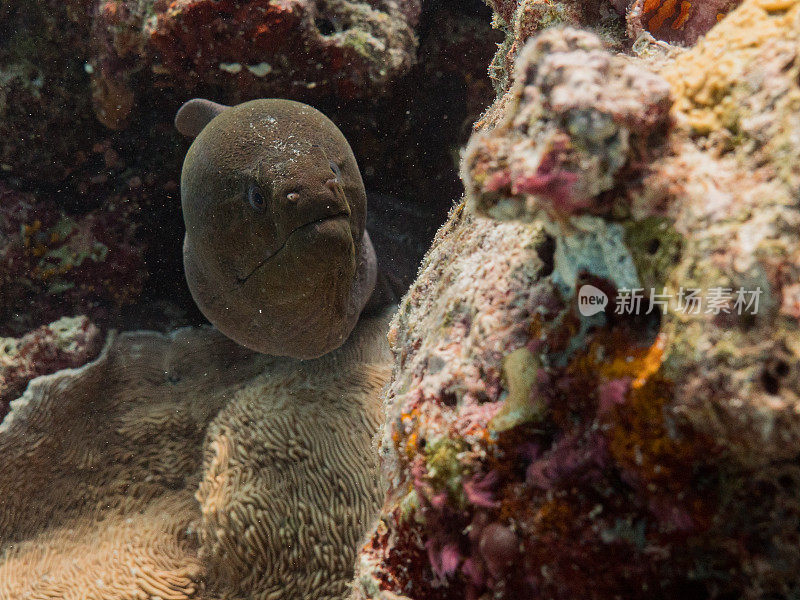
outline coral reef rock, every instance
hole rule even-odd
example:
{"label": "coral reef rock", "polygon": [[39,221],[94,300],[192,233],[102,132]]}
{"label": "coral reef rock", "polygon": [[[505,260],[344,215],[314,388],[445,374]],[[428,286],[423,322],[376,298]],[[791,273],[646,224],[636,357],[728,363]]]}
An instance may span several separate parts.
{"label": "coral reef rock", "polygon": [[800,594],[800,299],[800,210],[797,203],[800,126],[796,108],[800,92],[800,1],[745,0],[692,48],[656,62],[604,52],[598,37],[571,29],[549,29],[520,52],[514,83],[464,152],[462,172],[468,197],[442,226],[389,330],[396,365],[385,398],[386,418],[380,444],[382,470],[389,487],[379,520],[359,553],[354,596],[361,599],[550,598],[791,598]]}
{"label": "coral reef rock", "polygon": [[379,392],[389,377],[390,359],[385,337],[389,314],[362,320],[344,347],[318,360],[302,362],[252,354],[209,329],[181,329],[169,335],[141,331],[110,336],[98,359],[80,368],[63,370],[34,379],[0,425],[0,532],[0,598],[42,598],[128,600],[147,598],[194,599],[253,598],[341,598],[346,595],[359,540],[377,512],[380,495],[372,438],[380,418]]}
{"label": "coral reef rock", "polygon": [[507,89],[511,82],[515,62],[519,53],[528,40],[547,28],[562,26],[572,26],[592,29],[602,37],[606,42],[615,46],[621,46],[626,37],[624,19],[607,0],[484,0],[494,11],[493,25],[505,31],[505,40],[498,48],[490,68],[490,73],[498,91],[502,93]]}
{"label": "coral reef rock", "polygon": [[20,338],[0,338],[0,421],[7,412],[10,401],[20,396],[30,380],[35,377],[67,368],[76,368],[95,358],[102,348],[102,337],[99,329],[86,317],[64,317],[46,326],[39,327]]}
{"label": "coral reef rock", "polygon": [[0,184],[0,319],[4,320],[3,329],[14,331],[23,330],[61,316],[66,312],[83,312],[92,316],[102,313],[104,306],[129,304],[139,297],[146,274],[143,256],[144,246],[135,236],[136,226],[131,217],[137,206],[121,198],[107,207],[79,215],[69,215],[49,200],[38,200],[36,195],[16,192]]}
{"label": "coral reef rock", "polygon": [[494,12],[493,25],[505,31],[505,41],[500,46],[489,70],[499,92],[505,92],[512,81],[513,67],[520,51],[531,38],[548,28],[562,26],[572,26],[591,30],[610,46],[619,50],[643,39],[650,42],[658,40],[679,46],[690,46],[740,4],[740,0],[511,0],[484,0]]}
{"label": "coral reef rock", "polygon": [[235,103],[245,98],[277,96],[307,99],[333,93],[343,99],[364,96],[383,88],[388,81],[408,70],[414,61],[416,38],[414,30],[420,11],[420,0],[305,0],[232,2],[228,0],[185,0],[169,3],[158,0],[101,0],[93,25],[98,51],[91,59],[93,101],[97,117],[110,128],[123,127],[135,103],[137,75],[148,70],[156,87],[175,87],[189,94],[202,84],[226,89],[223,100]]}
{"label": "coral reef rock", "polygon": [[522,52],[513,88],[494,109],[504,120],[492,129],[478,133],[471,139],[463,165],[467,170],[464,174],[473,209],[497,218],[532,218],[546,202],[552,215],[608,212],[619,188],[627,185],[661,148],[669,124],[670,88],[666,81],[625,55],[615,56],[603,49],[597,36],[576,30],[569,30],[563,33],[541,35]]}

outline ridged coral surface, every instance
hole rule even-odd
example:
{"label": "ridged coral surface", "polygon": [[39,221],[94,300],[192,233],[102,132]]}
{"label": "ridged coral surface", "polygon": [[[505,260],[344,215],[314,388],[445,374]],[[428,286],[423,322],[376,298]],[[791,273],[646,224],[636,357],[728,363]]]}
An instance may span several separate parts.
{"label": "ridged coral surface", "polygon": [[146,332],[112,335],[98,359],[79,369],[69,369],[34,379],[0,425],[0,532],[0,598],[138,600],[144,599],[307,598],[344,598],[347,591],[358,541],[376,511],[380,495],[372,440],[379,418],[379,392],[390,374],[384,316],[364,320],[345,346],[321,359],[302,363],[251,354],[209,329],[181,329],[169,336]]}
{"label": "ridged coral surface", "polygon": [[[728,16],[692,49],[677,53],[643,45],[647,57],[613,55],[593,35],[569,29],[547,30],[520,52],[513,84],[484,120],[464,154],[462,168],[467,195],[439,233],[389,330],[396,366],[386,397],[387,417],[381,441],[382,468],[390,486],[378,523],[359,554],[355,598],[791,598],[798,594],[800,510],[800,303],[800,214],[797,203],[800,126],[795,111],[800,93],[800,2],[749,0]],[[579,302],[586,289],[606,303],[592,312]],[[688,292],[703,291],[700,311],[686,310]],[[623,309],[636,289],[644,293],[640,311]]]}

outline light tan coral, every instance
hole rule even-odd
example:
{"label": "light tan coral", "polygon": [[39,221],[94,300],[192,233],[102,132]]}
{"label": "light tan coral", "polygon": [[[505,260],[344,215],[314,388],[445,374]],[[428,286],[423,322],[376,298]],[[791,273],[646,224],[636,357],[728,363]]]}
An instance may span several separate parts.
{"label": "light tan coral", "polygon": [[[800,39],[800,4],[792,0],[758,0],[745,3],[705,36],[691,52],[684,53],[664,68],[662,74],[671,84],[675,98],[674,113],[697,133],[706,134],[712,131],[731,129],[745,112],[766,95],[777,99],[785,95],[792,87],[791,96],[797,103],[797,86],[792,86],[790,78],[783,77],[780,71],[782,67],[790,68]],[[761,119],[769,116],[763,109],[770,106],[770,102],[761,102]],[[768,77],[771,85],[763,85]]]}
{"label": "light tan coral", "polygon": [[[379,392],[390,374],[385,337],[387,315],[363,320],[345,347],[317,361],[300,362],[249,353],[210,329],[182,329],[169,336],[148,332],[124,334],[110,340],[97,360],[79,369],[62,371],[33,380],[0,427],[0,533],[0,597],[4,600],[51,598],[120,600],[265,597],[300,598],[310,589],[325,591],[321,597],[342,597],[350,577],[356,544],[378,505],[378,486],[371,446],[379,410]],[[324,552],[304,570],[304,562],[292,562],[314,545]]]}
{"label": "light tan coral", "polygon": [[371,442],[380,422],[380,391],[390,375],[389,349],[385,339],[386,321],[379,319],[355,331],[344,348],[313,361],[276,360],[270,369],[239,390],[209,426],[204,452],[204,474],[197,495],[203,513],[199,528],[202,545],[201,556],[209,566],[211,587],[226,598],[248,597],[250,590],[258,590],[262,598],[340,599],[347,594],[358,542],[376,515],[382,497],[377,478],[377,454]]}
{"label": "light tan coral", "polygon": [[254,360],[234,361],[243,355],[235,345],[210,332],[185,330],[171,338],[149,333],[123,335],[110,342],[97,360],[77,370],[65,370],[33,380],[24,395],[10,404],[12,409],[0,427],[0,487],[4,496],[0,518],[0,599],[54,597],[131,599],[159,595],[176,599],[193,597],[200,584],[197,545],[186,536],[187,525],[199,514],[190,500],[199,475],[200,449],[206,424],[224,403],[226,390],[256,369]]}
{"label": "light tan coral", "polygon": [[196,504],[189,489],[168,493],[132,512],[110,514],[105,518],[73,518],[20,543],[7,552],[0,570],[0,599],[32,598],[74,600],[92,599],[117,600],[161,598],[167,600],[179,600],[198,597],[203,567],[196,554],[196,545],[188,534],[191,521],[197,517]]}

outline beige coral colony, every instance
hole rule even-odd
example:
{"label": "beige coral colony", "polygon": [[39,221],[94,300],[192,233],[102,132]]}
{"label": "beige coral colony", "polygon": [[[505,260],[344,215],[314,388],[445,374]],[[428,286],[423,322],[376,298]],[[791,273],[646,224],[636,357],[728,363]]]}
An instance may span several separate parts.
{"label": "beige coral colony", "polygon": [[0,600],[800,600],[800,0],[0,0]]}

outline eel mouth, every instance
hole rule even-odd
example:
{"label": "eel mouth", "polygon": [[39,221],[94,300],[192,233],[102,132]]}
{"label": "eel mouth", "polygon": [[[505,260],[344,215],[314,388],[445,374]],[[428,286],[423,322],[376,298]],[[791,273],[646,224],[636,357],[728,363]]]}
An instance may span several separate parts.
{"label": "eel mouth", "polygon": [[343,211],[338,213],[310,221],[296,228],[289,233],[280,247],[253,267],[249,273],[243,277],[237,275],[236,280],[239,285],[243,285],[259,270],[279,254],[281,253],[289,241],[295,234],[312,228],[317,225],[328,222],[344,219],[349,219],[350,215],[349,212]]}

